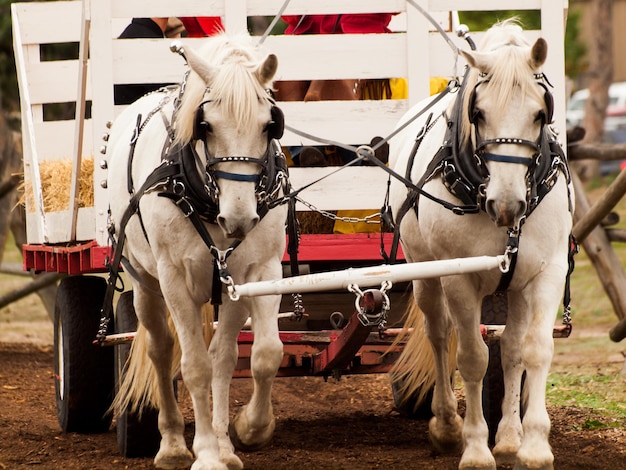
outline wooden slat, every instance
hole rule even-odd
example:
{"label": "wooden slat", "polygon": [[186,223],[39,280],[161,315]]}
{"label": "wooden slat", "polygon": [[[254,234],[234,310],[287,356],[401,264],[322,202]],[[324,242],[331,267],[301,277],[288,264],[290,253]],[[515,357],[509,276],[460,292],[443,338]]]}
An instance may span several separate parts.
{"label": "wooden slat", "polygon": [[81,1],[60,1],[56,2],[17,3],[15,7],[20,22],[20,41],[21,45],[76,42],[80,36]]}
{"label": "wooden slat", "polygon": [[[338,210],[373,209],[377,212],[384,203],[387,181],[387,174],[378,167],[348,167],[337,171],[337,167],[313,168],[294,168],[290,168],[290,180],[294,189],[301,188],[331,173],[331,175],[305,190],[299,196],[319,209],[328,210]],[[304,205],[297,204],[296,210],[309,210]]]}
{"label": "wooden slat", "polygon": [[[145,16],[147,11],[151,11],[151,16],[220,16],[224,14],[224,0],[189,0],[174,2],[170,0],[112,0],[112,13],[113,17]],[[319,0],[313,2],[307,0],[291,0],[284,14],[327,14],[350,13],[383,12],[402,12],[407,8],[406,2],[402,0]],[[228,3],[240,3],[245,6],[248,16],[274,16],[284,4],[284,0],[227,0]]]}
{"label": "wooden slat", "polygon": [[[56,121],[38,122],[34,124],[35,134],[35,141],[41,160],[60,159],[67,159],[71,158],[72,150],[74,141],[75,125],[74,120],[67,120],[63,121]],[[83,148],[85,156],[90,156],[93,154],[92,149],[92,127],[90,119],[85,121],[85,139],[83,143]]]}
{"label": "wooden slat", "polygon": [[[29,85],[32,104],[71,102],[76,101],[76,92],[78,76],[78,66],[79,64],[77,60],[65,60],[62,61],[35,62],[27,65],[27,73],[29,77]],[[91,89],[90,80],[88,80],[87,93],[88,100],[91,98]]]}
{"label": "wooden slat", "polygon": [[[269,37],[263,46],[264,50],[276,54],[279,60],[277,80],[371,78],[406,77],[408,73],[406,34],[390,34],[386,35],[335,35],[273,36]],[[169,51],[170,40],[149,39],[113,40],[113,83],[146,83],[179,82],[185,69],[184,60]],[[440,35],[432,33],[428,35],[430,67],[432,76],[451,76],[454,71],[454,61],[449,46]],[[195,49],[202,47],[203,39],[185,39],[184,44]],[[423,69],[423,63],[418,55],[410,63]],[[537,31],[529,31],[527,35],[532,42],[541,34]],[[457,63],[457,73],[461,72],[465,61],[460,57]],[[458,47],[467,47],[463,40],[455,37],[454,41]],[[484,33],[478,33],[473,36],[479,41]]]}
{"label": "wooden slat", "polygon": [[[373,136],[387,136],[393,129],[402,115],[409,109],[406,100],[385,100],[383,101],[337,101],[300,103],[288,102],[279,103],[285,114],[286,123],[291,127],[324,139],[347,144],[356,145],[369,142]],[[311,145],[317,142],[287,132],[280,142],[284,145]]]}

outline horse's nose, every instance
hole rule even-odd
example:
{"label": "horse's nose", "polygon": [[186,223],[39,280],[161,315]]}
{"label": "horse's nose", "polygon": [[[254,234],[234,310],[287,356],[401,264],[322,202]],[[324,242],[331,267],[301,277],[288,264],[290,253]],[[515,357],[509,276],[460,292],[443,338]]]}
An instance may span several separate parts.
{"label": "horse's nose", "polygon": [[508,200],[488,199],[485,208],[487,213],[497,226],[513,227],[524,214],[526,210],[526,202],[521,200]]}
{"label": "horse's nose", "polygon": [[243,239],[258,223],[260,219],[258,215],[256,215],[246,220],[241,219],[233,220],[220,214],[217,218],[218,224],[228,238]]}

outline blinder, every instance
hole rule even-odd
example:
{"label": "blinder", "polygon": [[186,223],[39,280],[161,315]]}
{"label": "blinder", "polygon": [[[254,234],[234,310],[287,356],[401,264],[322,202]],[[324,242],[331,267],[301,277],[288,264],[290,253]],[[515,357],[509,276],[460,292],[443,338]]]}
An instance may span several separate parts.
{"label": "blinder", "polygon": [[[554,99],[552,94],[549,90],[547,85],[541,81],[535,82],[544,89],[544,101],[546,108],[543,124],[549,124],[553,121],[554,111]],[[468,103],[468,116],[469,120],[472,124],[477,125],[479,113],[475,106],[476,98],[476,90],[480,84],[490,81],[488,79],[478,82],[472,91]],[[539,74],[537,78],[543,78],[543,74]]]}
{"label": "blinder", "polygon": [[210,130],[210,125],[204,118],[204,112],[203,108],[205,104],[212,100],[205,100],[199,104],[194,117],[193,140],[202,140]]}
{"label": "blinder", "polygon": [[268,127],[268,138],[277,140],[281,139],[284,134],[284,114],[281,108],[277,106],[274,102],[272,102],[271,113],[271,120]]}
{"label": "blinder", "polygon": [[[269,140],[282,138],[284,131],[284,115],[282,110],[281,110],[272,99],[269,100],[272,105],[270,110],[271,114],[271,120],[268,124],[267,131]],[[205,100],[199,104],[194,117],[193,140],[203,140],[211,128],[210,124],[204,118],[203,106],[212,100]]]}

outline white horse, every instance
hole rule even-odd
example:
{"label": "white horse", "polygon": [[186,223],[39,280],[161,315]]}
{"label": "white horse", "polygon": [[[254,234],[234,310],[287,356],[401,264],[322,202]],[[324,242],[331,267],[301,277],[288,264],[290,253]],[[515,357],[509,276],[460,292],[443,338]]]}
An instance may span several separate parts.
{"label": "white horse", "polygon": [[[409,312],[408,327],[418,323],[423,311],[426,333],[434,354],[435,384],[429,435],[436,449],[446,452],[462,450],[459,469],[495,469],[497,464],[514,464],[517,469],[553,469],[553,455],[548,441],[550,422],[545,403],[545,386],[553,352],[553,326],[566,281],[573,212],[567,165],[551,130],[552,99],[540,70],[547,57],[547,45],[543,38],[528,44],[520,26],[510,19],[489,29],[477,51],[461,52],[470,66],[461,89],[436,102],[429,112],[408,126],[392,144],[390,164],[399,174],[408,176],[415,186],[393,180],[390,201],[406,257],[411,262],[501,254],[507,249],[513,258],[519,241],[519,253],[510,278],[499,287],[508,291],[508,317],[501,341],[505,394],[493,454],[488,447],[488,428],[483,415],[481,399],[482,381],[488,366],[488,351],[479,329],[482,299],[498,288],[502,275],[496,271],[456,275],[413,282],[414,298],[419,308]],[[424,365],[413,361],[420,355],[417,336],[407,344],[395,375],[408,385],[407,394],[415,393]],[[458,342],[457,365],[464,384],[467,408],[464,421],[457,413],[457,403],[451,387],[448,349],[453,328]],[[523,420],[520,415],[520,390],[524,371],[526,399]],[[425,105],[425,101],[406,114],[405,121]]]}
{"label": "white horse", "polygon": [[[134,290],[134,306],[141,326],[131,352],[131,362],[116,405],[121,409],[154,403],[160,410],[158,422],[162,439],[154,463],[158,468],[224,469],[243,468],[242,462],[235,454],[231,441],[248,450],[270,442],[275,425],[270,397],[273,381],[284,354],[277,323],[280,295],[243,299],[235,304],[223,295],[218,328],[208,350],[203,339],[202,306],[212,298],[219,303],[224,284],[276,279],[282,276],[281,260],[285,249],[286,205],[274,204],[286,189],[286,163],[276,139],[282,134],[282,115],[269,94],[278,63],[275,55],[262,55],[249,35],[211,37],[200,52],[181,48],[191,70],[178,87],[149,94],[126,108],[114,122],[108,145],[111,218],[118,252],[122,244]],[[249,404],[243,407],[229,427],[229,385],[238,358],[237,335],[247,318],[251,316],[254,335],[251,364],[255,388]],[[181,345],[181,375],[193,401],[195,423],[193,454],[187,449],[183,435],[184,423],[173,390],[172,362],[175,339]],[[153,392],[141,362],[146,352],[155,368],[158,392]],[[168,327],[168,315],[175,328],[175,337]],[[210,407],[210,386],[213,399],[213,413]]]}

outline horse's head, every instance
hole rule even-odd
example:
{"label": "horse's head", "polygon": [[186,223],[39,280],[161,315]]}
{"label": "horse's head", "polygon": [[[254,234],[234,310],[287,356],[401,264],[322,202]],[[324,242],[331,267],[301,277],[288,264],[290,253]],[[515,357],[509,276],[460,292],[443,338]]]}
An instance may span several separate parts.
{"label": "horse's head", "polygon": [[282,113],[275,105],[269,93],[278,64],[276,56],[272,54],[262,56],[248,36],[230,37],[224,35],[208,40],[207,48],[197,53],[186,48],[185,55],[192,72],[184,84],[185,88],[176,120],[176,140],[182,146],[191,142],[205,165],[208,192],[218,205],[219,212],[216,220],[227,238],[242,238],[256,226],[260,219],[257,209],[259,201],[272,189],[275,168],[274,153],[277,147],[271,140],[282,137]]}
{"label": "horse's head", "polygon": [[552,120],[552,97],[543,81],[540,69],[547,57],[547,43],[541,37],[531,46],[525,39],[521,28],[514,21],[508,21],[492,27],[486,34],[478,51],[462,52],[471,68],[467,78],[464,96],[464,109],[463,138],[467,145],[471,144],[478,169],[485,181],[483,192],[486,212],[498,226],[517,226],[527,210],[529,194],[529,181],[538,162],[543,138],[543,127]]}

